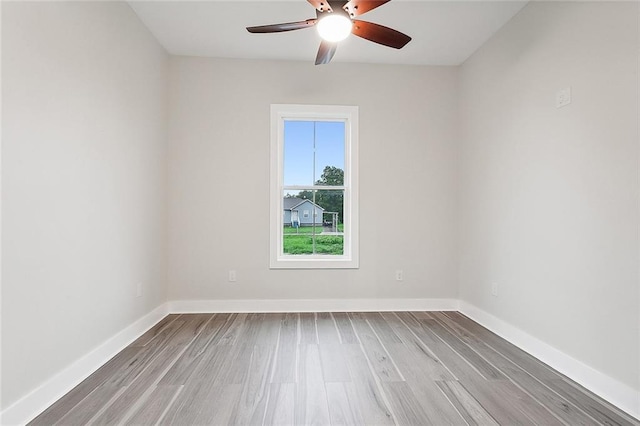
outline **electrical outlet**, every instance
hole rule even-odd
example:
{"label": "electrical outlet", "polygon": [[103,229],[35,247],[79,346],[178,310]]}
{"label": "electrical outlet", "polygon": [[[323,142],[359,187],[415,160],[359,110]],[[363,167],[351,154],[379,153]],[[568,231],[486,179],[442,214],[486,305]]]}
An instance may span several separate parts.
{"label": "electrical outlet", "polygon": [[237,281],[237,277],[236,272],[235,270],[229,270],[228,279],[229,282],[235,282]]}
{"label": "electrical outlet", "polygon": [[142,296],[142,282],[138,282],[136,286],[136,298],[138,298]]}
{"label": "electrical outlet", "polygon": [[492,296],[498,297],[498,284],[494,282],[494,283],[491,284],[491,292]]}
{"label": "electrical outlet", "polygon": [[565,87],[567,88],[560,89],[556,94],[556,108],[560,108],[565,106],[571,103],[571,87]]}
{"label": "electrical outlet", "polygon": [[403,281],[403,270],[396,270],[395,275],[396,282],[397,281]]}

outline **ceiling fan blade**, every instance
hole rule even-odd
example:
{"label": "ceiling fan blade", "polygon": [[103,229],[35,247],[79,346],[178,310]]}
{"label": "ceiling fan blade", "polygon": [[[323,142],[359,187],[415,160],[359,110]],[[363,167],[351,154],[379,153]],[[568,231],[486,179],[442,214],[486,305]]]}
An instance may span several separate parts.
{"label": "ceiling fan blade", "polygon": [[367,12],[380,6],[390,1],[391,0],[351,0],[347,2],[343,8],[353,18],[362,15]]}
{"label": "ceiling fan blade", "polygon": [[316,58],[315,65],[328,64],[333,57],[336,51],[337,47],[337,43],[333,42],[328,42],[323,40],[320,45]]}
{"label": "ceiling fan blade", "polygon": [[320,12],[332,11],[331,5],[329,4],[328,0],[307,0],[314,8]]}
{"label": "ceiling fan blade", "polygon": [[377,24],[365,21],[355,20],[354,21],[352,32],[355,35],[373,42],[398,49],[404,47],[412,39],[409,36],[393,29]]}
{"label": "ceiling fan blade", "polygon": [[302,21],[287,23],[274,24],[258,26],[249,27],[245,28],[251,33],[269,33],[282,32],[296,30],[311,27],[315,25],[318,20],[314,18],[312,19],[307,19],[306,21]]}

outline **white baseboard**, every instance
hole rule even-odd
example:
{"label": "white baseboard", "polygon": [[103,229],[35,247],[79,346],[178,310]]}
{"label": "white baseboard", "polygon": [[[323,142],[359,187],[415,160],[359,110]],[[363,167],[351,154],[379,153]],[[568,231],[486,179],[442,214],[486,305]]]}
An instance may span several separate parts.
{"label": "white baseboard", "polygon": [[464,301],[460,301],[460,312],[548,365],[612,404],[634,417],[640,420],[640,392],[625,384],[589,366],[523,331],[492,315]]}
{"label": "white baseboard", "polygon": [[92,351],[79,359],[34,390],[4,410],[0,414],[0,425],[23,425],[30,421],[60,398],[113,357],[168,314],[168,305],[165,303],[144,316],[109,339]]}
{"label": "white baseboard", "polygon": [[169,312],[174,313],[214,313],[223,312],[227,313],[272,312],[364,312],[389,311],[445,311],[458,310],[459,304],[458,299],[317,299],[313,300],[309,299],[267,299],[263,300],[186,300],[169,302]]}

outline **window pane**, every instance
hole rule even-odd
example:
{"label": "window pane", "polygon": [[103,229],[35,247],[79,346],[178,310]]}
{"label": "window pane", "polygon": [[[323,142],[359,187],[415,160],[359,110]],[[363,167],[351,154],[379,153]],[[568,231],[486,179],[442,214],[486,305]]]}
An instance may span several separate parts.
{"label": "window pane", "polygon": [[316,184],[334,186],[340,186],[344,185],[344,164],[345,142],[345,122],[316,122],[315,135],[316,158],[315,165]]}
{"label": "window pane", "polygon": [[327,190],[315,191],[307,190],[294,194],[284,192],[283,197],[283,222],[282,226],[283,238],[283,254],[290,255],[342,255],[344,251],[344,231],[341,219],[343,210],[344,194],[342,190]]}
{"label": "window pane", "polygon": [[298,121],[284,120],[284,186],[290,186],[321,185],[340,186],[344,183],[345,122],[340,121],[335,122],[313,121]]}
{"label": "window pane", "polygon": [[314,136],[315,134],[313,121],[293,121],[285,120],[284,123],[284,185],[312,185],[314,181]]}

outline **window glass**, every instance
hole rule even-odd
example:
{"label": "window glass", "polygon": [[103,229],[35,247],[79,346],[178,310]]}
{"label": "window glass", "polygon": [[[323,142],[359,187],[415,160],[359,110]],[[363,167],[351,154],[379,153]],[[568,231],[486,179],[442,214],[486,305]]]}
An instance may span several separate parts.
{"label": "window glass", "polygon": [[270,262],[272,268],[353,268],[358,266],[357,201],[357,107],[345,107],[283,105],[272,105],[272,180],[271,251]]}

